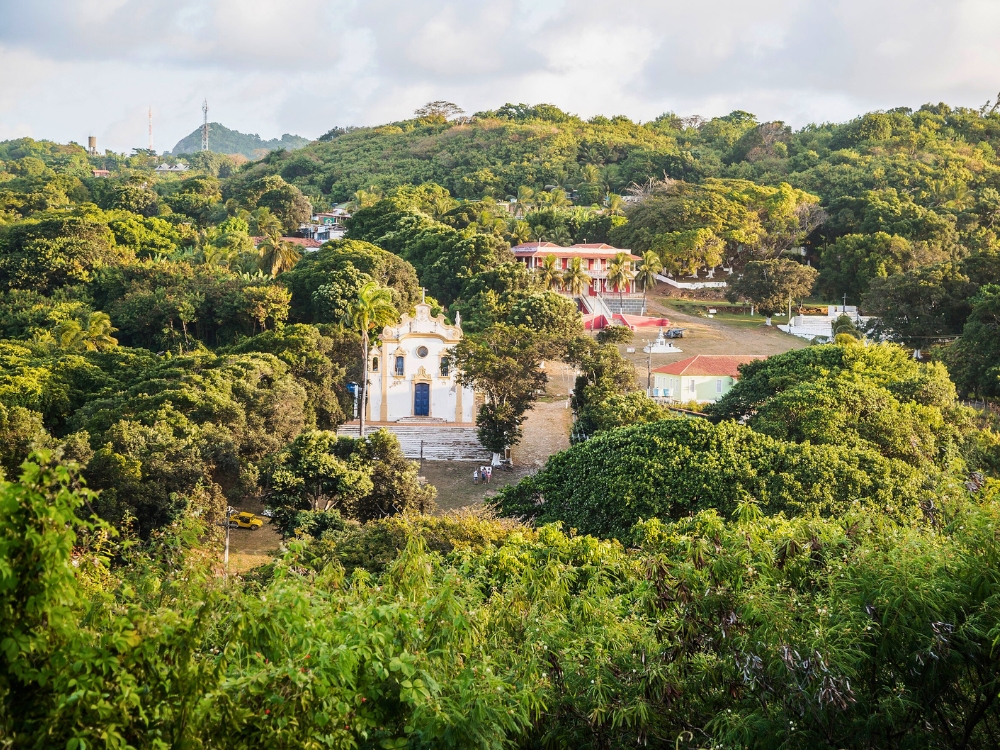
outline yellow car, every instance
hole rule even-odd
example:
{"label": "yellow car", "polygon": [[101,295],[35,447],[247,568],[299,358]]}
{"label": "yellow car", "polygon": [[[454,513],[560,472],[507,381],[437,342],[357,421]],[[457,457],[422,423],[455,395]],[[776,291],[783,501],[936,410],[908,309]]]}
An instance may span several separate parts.
{"label": "yellow car", "polygon": [[241,512],[232,516],[230,520],[232,524],[235,523],[239,528],[243,528],[255,530],[261,528],[263,524],[263,520],[259,518],[254,514],[249,512]]}

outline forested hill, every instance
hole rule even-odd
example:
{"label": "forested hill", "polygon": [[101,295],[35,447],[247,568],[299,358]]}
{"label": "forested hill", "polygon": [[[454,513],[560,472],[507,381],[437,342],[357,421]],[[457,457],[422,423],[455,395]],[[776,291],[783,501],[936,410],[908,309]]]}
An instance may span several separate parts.
{"label": "forested hill", "polygon": [[[264,140],[257,134],[245,134],[228,128],[218,123],[210,123],[209,140],[209,150],[217,153],[232,154],[241,154],[251,159],[260,158],[270,151],[284,149],[289,151],[302,148],[309,143],[309,139],[297,135],[285,134],[279,139]],[[201,128],[199,127],[176,144],[172,151],[174,155],[195,153],[201,149]]]}
{"label": "forested hill", "polygon": [[773,185],[783,181],[821,196],[824,202],[874,189],[895,189],[916,204],[948,208],[993,180],[995,151],[1000,145],[1000,114],[938,105],[867,114],[843,124],[810,125],[796,132],[781,122],[760,122],[754,115],[740,111],[712,119],[666,114],[650,122],[639,124],[623,116],[580,119],[549,105],[510,105],[447,122],[442,116],[412,119],[370,128],[335,129],[299,151],[271,154],[251,171],[256,176],[279,173],[312,197],[344,202],[358,190],[389,189],[402,184],[438,183],[460,199],[514,196],[521,185],[539,189],[551,184],[579,192],[579,203],[595,202],[607,192],[623,192],[631,183],[666,177],[696,182],[710,177],[747,179]]}

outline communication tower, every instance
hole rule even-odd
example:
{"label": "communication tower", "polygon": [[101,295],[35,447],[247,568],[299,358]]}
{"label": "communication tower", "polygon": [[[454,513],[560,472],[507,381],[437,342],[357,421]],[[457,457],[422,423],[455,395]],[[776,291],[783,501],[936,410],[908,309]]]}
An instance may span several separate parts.
{"label": "communication tower", "polygon": [[207,97],[203,103],[203,117],[201,150],[206,152],[209,148],[209,129],[208,116],[209,106],[208,108]]}
{"label": "communication tower", "polygon": [[153,122],[152,109],[150,104],[148,112],[148,149],[151,153],[154,149],[153,132]]}

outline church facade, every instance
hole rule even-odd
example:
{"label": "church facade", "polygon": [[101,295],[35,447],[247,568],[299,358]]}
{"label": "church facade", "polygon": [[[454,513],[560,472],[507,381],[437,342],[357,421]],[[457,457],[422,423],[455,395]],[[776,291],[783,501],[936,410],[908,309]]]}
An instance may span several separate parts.
{"label": "church facade", "polygon": [[368,362],[369,392],[366,417],[371,422],[425,422],[472,425],[474,421],[474,391],[457,383],[455,370],[446,360],[447,351],[458,343],[463,336],[459,319],[454,326],[447,324],[442,314],[432,318],[430,304],[419,303],[414,316],[403,315],[398,325],[384,327],[380,337],[382,346],[373,349]]}

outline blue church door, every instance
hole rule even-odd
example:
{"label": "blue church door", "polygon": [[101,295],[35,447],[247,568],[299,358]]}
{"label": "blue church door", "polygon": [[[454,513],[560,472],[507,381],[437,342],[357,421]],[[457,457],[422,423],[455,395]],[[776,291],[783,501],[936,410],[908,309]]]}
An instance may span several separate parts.
{"label": "blue church door", "polygon": [[427,383],[416,383],[414,393],[414,416],[429,416],[429,397],[430,385]]}

